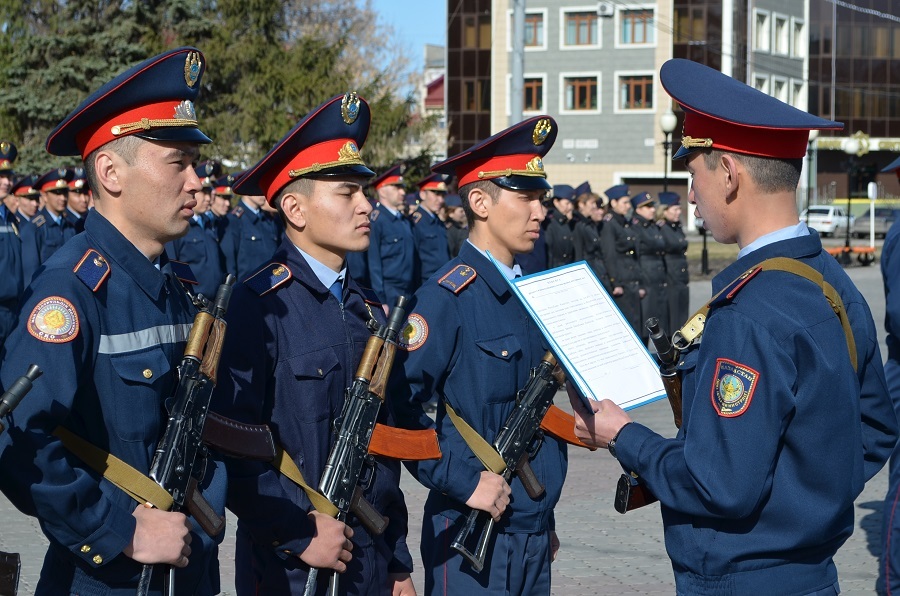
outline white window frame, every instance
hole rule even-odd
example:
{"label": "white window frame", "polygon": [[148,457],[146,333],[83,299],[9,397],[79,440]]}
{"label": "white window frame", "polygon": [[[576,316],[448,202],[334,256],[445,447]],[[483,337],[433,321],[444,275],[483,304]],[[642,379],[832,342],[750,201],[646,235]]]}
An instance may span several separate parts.
{"label": "white window frame", "polygon": [[[808,30],[805,21],[795,17],[791,17],[790,30],[790,48],[791,56],[797,58],[804,58],[807,56],[809,44],[808,35]],[[799,36],[795,33],[798,26],[802,29]]]}
{"label": "white window frame", "polygon": [[[557,112],[562,115],[592,115],[602,113],[602,100],[603,96],[602,85],[602,71],[584,71],[582,72],[561,72],[559,75],[559,92],[558,94],[559,108]],[[594,77],[597,81],[597,108],[594,110],[578,110],[566,109],[565,97],[566,85],[565,80],[568,78],[577,78]]]}
{"label": "white window frame", "polygon": [[[546,72],[540,73],[524,73],[523,79],[541,79],[542,83],[542,97],[543,109],[538,111],[529,110],[523,108],[523,114],[528,115],[536,115],[544,113],[548,113],[547,103],[548,97],[548,88],[547,86],[548,76]],[[512,75],[508,74],[506,78],[506,114],[511,115],[511,79]],[[524,97],[523,99],[523,107],[524,105]]]}
{"label": "white window frame", "polygon": [[[772,13],[771,18],[771,30],[772,34],[771,49],[771,53],[775,55],[789,56],[791,52],[791,20],[789,16],[781,13]],[[782,35],[778,34],[778,23],[784,23]]]}
{"label": "white window frame", "polygon": [[[533,14],[541,14],[543,21],[543,37],[542,44],[535,46],[524,46],[525,52],[546,51],[548,46],[548,8],[525,9],[526,16]],[[507,11],[509,27],[509,35],[507,35],[507,52],[512,52],[513,12],[511,9]]]}
{"label": "white window frame", "polygon": [[[754,88],[768,95],[770,94],[770,76],[767,74],[754,72],[752,79]],[[758,84],[761,82],[763,83],[762,85]]]}
{"label": "white window frame", "polygon": [[[791,88],[789,86],[789,79],[783,76],[771,75],[770,91],[769,94],[773,97],[785,103],[790,103]],[[778,96],[776,87],[780,84],[783,90],[782,96]]]}
{"label": "white window frame", "polygon": [[568,45],[565,43],[566,37],[566,13],[582,13],[586,12],[596,14],[597,10],[597,4],[583,6],[568,6],[560,8],[559,37],[558,45],[560,50],[566,51],[593,50],[602,48],[603,30],[603,19],[597,16],[597,43],[590,45]]}
{"label": "white window frame", "polygon": [[[790,105],[804,111],[808,111],[808,85],[803,79],[791,78],[790,81]],[[799,92],[796,90],[799,86]]]}
{"label": "white window frame", "polygon": [[614,21],[615,25],[614,46],[617,49],[636,49],[653,48],[657,47],[657,41],[659,38],[657,27],[652,27],[654,39],[654,42],[644,43],[636,43],[626,44],[621,42],[621,36],[623,13],[634,10],[649,10],[653,11],[653,22],[656,23],[658,16],[657,4],[628,4],[630,5],[617,7],[615,12]]}
{"label": "white window frame", "polygon": [[[642,114],[655,113],[658,95],[660,93],[659,84],[655,71],[651,70],[630,70],[626,71],[614,71],[613,75],[614,85],[614,114]],[[620,86],[620,78],[626,76],[650,76],[653,96],[653,104],[650,108],[636,109],[629,109],[621,107]]]}
{"label": "white window frame", "polygon": [[[771,49],[772,38],[771,15],[769,11],[758,9],[753,9],[753,22],[752,51],[769,53]],[[765,30],[759,31],[759,27],[758,23],[759,17],[765,17],[764,26]],[[767,45],[765,48],[758,45],[758,40],[763,40]]]}

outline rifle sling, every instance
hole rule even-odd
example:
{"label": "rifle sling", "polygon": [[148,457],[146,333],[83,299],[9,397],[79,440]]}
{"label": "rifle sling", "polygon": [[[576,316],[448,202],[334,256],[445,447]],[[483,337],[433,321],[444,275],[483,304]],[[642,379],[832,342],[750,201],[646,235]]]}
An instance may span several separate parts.
{"label": "rifle sling", "polygon": [[275,457],[272,463],[278,470],[282,474],[303,490],[316,511],[333,517],[337,517],[339,510],[324,496],[315,489],[306,483],[301,472],[290,456],[281,447],[277,447]]}
{"label": "rifle sling", "polygon": [[140,504],[149,503],[158,509],[168,511],[173,507],[174,502],[170,494],[152,479],[117,457],[83,439],[61,425],[54,430],[54,435],[58,437],[66,448],[93,469]]}
{"label": "rifle sling", "polygon": [[[785,271],[809,280],[821,288],[824,296],[837,316],[844,332],[848,351],[851,363],[855,371],[858,369],[857,354],[855,341],[846,310],[842,300],[838,292],[831,284],[824,280],[822,274],[810,266],[791,258],[783,257],[775,257],[762,262],[743,273],[735,281],[748,277],[761,270],[770,270]],[[734,290],[734,281],[714,296],[690,318],[686,324],[675,334],[675,346],[683,351],[702,335],[706,319],[712,303],[726,290]]]}
{"label": "rifle sling", "polygon": [[452,423],[470,449],[482,463],[487,470],[499,475],[503,473],[506,469],[506,465],[502,458],[493,446],[491,445],[472,428],[463,418],[459,416],[445,399],[445,407]]}

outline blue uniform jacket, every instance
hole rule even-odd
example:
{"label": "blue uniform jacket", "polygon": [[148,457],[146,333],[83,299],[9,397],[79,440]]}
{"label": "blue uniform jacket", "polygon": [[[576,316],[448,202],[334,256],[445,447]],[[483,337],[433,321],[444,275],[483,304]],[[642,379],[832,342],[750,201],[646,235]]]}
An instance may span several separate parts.
{"label": "blue uniform jacket", "polygon": [[68,209],[63,212],[63,217],[72,225],[75,230],[76,235],[84,230],[84,226],[87,213],[83,216],[80,216]]}
{"label": "blue uniform jacket", "polygon": [[416,284],[420,285],[430,278],[433,274],[450,260],[449,247],[446,226],[438,217],[420,206],[410,217],[413,227],[416,248],[420,265],[420,275]]}
{"label": "blue uniform jacket", "polygon": [[[667,550],[672,560],[678,593],[746,594],[751,593],[805,594],[831,586],[838,580],[832,557],[854,529],[854,500],[887,459],[897,438],[897,421],[888,396],[875,327],[868,305],[832,256],[823,251],[817,234],[776,242],[744,256],[713,279],[713,295],[762,260],[777,256],[795,258],[819,271],[840,293],[852,326],[858,357],[858,374],[852,370],[843,329],[818,286],[789,272],[761,271],[733,295],[712,305],[701,342],[685,354],[679,366],[683,376],[683,425],[675,439],[666,439],[636,423],[625,426],[615,447],[624,469],[636,472],[661,500]],[[722,406],[727,413],[743,400],[747,408],[729,417],[719,413],[716,403],[723,392],[732,400]]]}
{"label": "blue uniform jacket", "polygon": [[[417,330],[406,353],[399,354],[392,382],[392,405],[403,424],[419,428],[436,427],[443,456],[440,460],[407,464],[419,481],[431,490],[425,507],[426,515],[442,515],[454,521],[467,509],[464,504],[475,490],[484,467],[465,443],[447,416],[444,402],[449,401],[457,413],[488,442],[492,443],[515,404],[516,393],[527,383],[530,369],[536,366],[546,351],[542,334],[511,290],[501,272],[467,241],[458,255],[416,292],[409,321]],[[547,491],[536,500],[529,498],[517,476],[511,482],[511,502],[498,527],[500,531],[535,533],[553,529],[553,511],[561,492],[567,469],[566,445],[549,436],[530,464]],[[440,284],[439,280],[460,265],[471,267],[477,274],[475,279],[456,292]],[[424,413],[423,405],[435,397],[439,399],[436,423]],[[458,287],[468,276],[451,275],[447,278]]]}
{"label": "blue uniform jacket", "polygon": [[[343,407],[345,391],[351,384],[370,333],[365,323],[374,316],[382,324],[385,318],[380,304],[368,304],[358,285],[350,278],[345,285],[343,306],[320,282],[296,247],[286,238],[271,260],[290,272],[291,278],[267,292],[252,282],[236,286],[229,311],[229,333],[224,346],[220,378],[214,397],[213,410],[244,422],[269,424],[275,439],[293,459],[310,485],[317,488],[334,438],[332,423]],[[249,533],[256,557],[283,559],[283,569],[301,571],[308,569],[297,557],[310,543],[314,526],[306,517],[313,507],[302,490],[267,463],[229,459],[229,507],[238,517],[238,531]],[[371,537],[352,514],[348,522],[354,529],[354,558],[341,580],[342,590],[359,583],[362,572],[354,566],[362,559],[360,549],[377,550],[379,559],[391,572],[412,571],[412,561],[406,545],[407,511],[399,485],[400,465],[395,461],[378,458],[373,482],[364,493],[371,504],[391,520],[382,536]],[[381,408],[380,421],[387,421],[387,408]],[[269,573],[282,572],[269,566]]]}
{"label": "blue uniform jacket", "polygon": [[225,278],[225,264],[216,235],[216,231],[206,217],[200,216],[203,220],[203,226],[194,219],[190,220],[190,225],[187,235],[166,244],[167,255],[172,259],[187,263],[194,273],[198,283],[192,291],[199,293],[210,299],[214,297],[219,285],[223,283]]}
{"label": "blue uniform jacket", "polygon": [[0,204],[0,271],[5,272],[0,277],[0,349],[2,349],[5,339],[15,325],[15,320],[18,313],[18,301],[24,289],[20,232],[21,226],[17,223],[16,216],[4,206]]}
{"label": "blue uniform jacket", "polygon": [[370,243],[367,256],[369,279],[372,288],[382,302],[389,305],[395,304],[397,296],[410,295],[415,291],[419,277],[414,238],[410,222],[402,216],[395,216],[379,203],[370,215],[371,224]]}
{"label": "blue uniform jacket", "polygon": [[[2,386],[7,387],[34,362],[45,372],[11,416],[8,431],[0,436],[0,487],[19,509],[37,517],[50,544],[38,593],[133,594],[142,566],[121,553],[134,535],[136,502],[85,465],[51,434],[60,425],[146,474],[167,419],[163,404],[176,387],[176,366],[180,363],[195,311],[179,282],[169,273],[162,273],[98,212],[87,219],[85,232],[69,242],[45,263],[24,296],[20,322],[10,337],[2,366]],[[219,592],[216,542],[199,529],[193,532],[189,567],[176,573],[178,591],[183,594],[211,594]],[[210,461],[204,480],[204,494],[219,514],[224,514],[225,474]],[[73,269],[88,273],[84,282]],[[162,271],[167,271],[165,255],[161,257]],[[157,591],[163,573],[156,573]]]}
{"label": "blue uniform jacket", "polygon": [[26,284],[30,282],[36,270],[66,242],[76,234],[75,226],[63,215],[58,224],[44,207],[37,213],[28,226],[23,226],[21,230],[22,240],[23,273]]}
{"label": "blue uniform jacket", "polygon": [[227,215],[228,222],[222,231],[221,248],[225,260],[226,272],[236,275],[238,281],[242,281],[270,258],[278,247],[281,238],[280,229],[273,217],[262,209],[256,214],[241,203]]}

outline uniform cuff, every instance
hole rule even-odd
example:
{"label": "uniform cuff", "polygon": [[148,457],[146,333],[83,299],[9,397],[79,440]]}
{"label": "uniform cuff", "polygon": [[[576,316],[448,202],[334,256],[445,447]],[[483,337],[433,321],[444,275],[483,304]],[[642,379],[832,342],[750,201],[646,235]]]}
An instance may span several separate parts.
{"label": "uniform cuff", "polygon": [[630,472],[634,472],[641,476],[639,456],[644,442],[652,437],[659,436],[654,431],[636,422],[632,422],[624,426],[620,431],[616,441],[615,448],[617,459],[625,470]]}
{"label": "uniform cuff", "polygon": [[98,529],[79,544],[70,547],[70,551],[94,568],[101,566],[117,557],[132,541],[136,527],[136,520],[130,511],[113,506],[103,524]]}

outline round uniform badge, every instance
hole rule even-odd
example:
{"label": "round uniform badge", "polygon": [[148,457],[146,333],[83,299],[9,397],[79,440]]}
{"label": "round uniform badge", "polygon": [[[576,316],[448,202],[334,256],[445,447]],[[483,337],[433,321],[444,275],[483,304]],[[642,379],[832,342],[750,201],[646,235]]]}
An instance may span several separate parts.
{"label": "round uniform badge", "polygon": [[400,347],[408,351],[414,351],[424,344],[428,335],[428,326],[426,321],[421,315],[414,313],[408,318],[406,327],[403,330],[399,342]]}
{"label": "round uniform badge", "polygon": [[29,316],[27,325],[29,333],[39,340],[50,343],[65,343],[75,339],[79,330],[79,324],[77,312],[71,302],[59,296],[51,296],[39,302],[34,308]]}
{"label": "round uniform badge", "polygon": [[757,371],[745,365],[720,357],[717,361],[712,391],[712,402],[719,416],[731,418],[739,416],[745,412],[749,406],[760,376]]}

